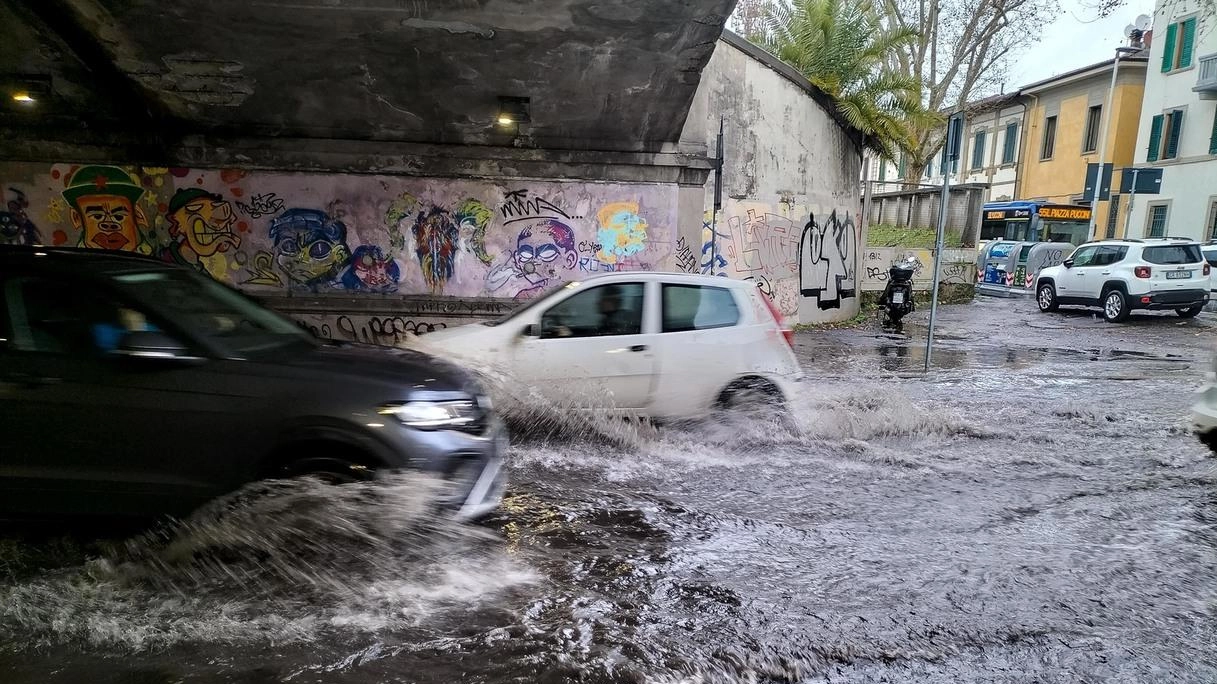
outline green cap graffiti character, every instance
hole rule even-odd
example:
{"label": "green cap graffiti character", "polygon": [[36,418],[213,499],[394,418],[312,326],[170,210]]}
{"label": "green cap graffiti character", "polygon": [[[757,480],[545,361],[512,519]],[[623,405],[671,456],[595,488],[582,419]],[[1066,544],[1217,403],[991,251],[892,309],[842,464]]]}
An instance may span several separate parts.
{"label": "green cap graffiti character", "polygon": [[138,202],[145,190],[128,173],[119,168],[110,166],[85,166],[73,173],[62,195],[69,206],[73,225],[80,233],[79,245],[91,248],[128,251],[146,251],[150,249],[143,237],[148,225]]}

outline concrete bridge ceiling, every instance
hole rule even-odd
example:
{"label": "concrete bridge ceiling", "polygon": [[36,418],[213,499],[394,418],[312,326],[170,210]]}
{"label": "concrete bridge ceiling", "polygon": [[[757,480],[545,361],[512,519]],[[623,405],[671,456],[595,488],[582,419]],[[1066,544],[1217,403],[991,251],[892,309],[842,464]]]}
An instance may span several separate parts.
{"label": "concrete bridge ceiling", "polygon": [[[677,141],[701,74],[736,0],[119,0],[0,0],[0,86],[7,88],[0,120],[12,137],[14,129],[139,134],[166,141],[193,134],[531,146],[562,149],[657,151]],[[532,124],[520,130],[521,140],[496,125],[500,96],[530,97]],[[41,87],[36,76],[50,76],[49,94],[35,93],[35,103],[13,102],[12,93]]]}

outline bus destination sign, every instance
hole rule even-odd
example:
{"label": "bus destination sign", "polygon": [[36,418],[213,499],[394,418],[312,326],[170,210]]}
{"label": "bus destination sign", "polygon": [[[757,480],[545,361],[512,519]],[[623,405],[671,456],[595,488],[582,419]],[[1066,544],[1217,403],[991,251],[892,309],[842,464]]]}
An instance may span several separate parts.
{"label": "bus destination sign", "polygon": [[1046,219],[1084,221],[1089,221],[1091,217],[1091,208],[1081,207],[1045,206],[1039,208],[1038,214],[1041,218]]}

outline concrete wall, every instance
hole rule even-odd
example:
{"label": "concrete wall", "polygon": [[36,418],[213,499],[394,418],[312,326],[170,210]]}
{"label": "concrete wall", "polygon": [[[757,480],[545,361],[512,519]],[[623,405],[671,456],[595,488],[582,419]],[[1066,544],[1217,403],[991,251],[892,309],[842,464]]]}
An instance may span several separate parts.
{"label": "concrete wall", "polygon": [[[941,188],[925,188],[872,195],[868,224],[883,224],[912,228],[937,227],[941,200]],[[948,212],[946,226],[947,230],[960,233],[965,244],[974,244],[979,236],[981,209],[988,189],[987,185],[954,185],[949,188]]]}
{"label": "concrete wall", "polygon": [[464,180],[394,176],[252,172],[233,170],[12,163],[0,165],[0,181],[7,192],[10,223],[21,229],[0,233],[6,241],[117,249],[147,254],[192,267],[262,297],[318,326],[361,328],[359,317],[401,318],[390,326],[429,325],[502,312],[512,300],[525,299],[568,280],[617,270],[675,270],[678,185],[672,184]]}
{"label": "concrete wall", "polygon": [[725,121],[723,209],[715,216],[713,208],[713,175],[705,185],[702,221],[697,225],[682,223],[676,260],[683,270],[755,279],[791,319],[804,323],[846,320],[857,314],[861,249],[865,243],[860,216],[860,148],[826,104],[825,97],[791,69],[736,36],[725,34],[707,66],[681,141],[708,146],[712,154],[721,116]]}
{"label": "concrete wall", "polygon": [[[933,283],[933,251],[928,249],[911,249],[895,247],[867,247],[863,255],[863,270],[862,291],[881,291],[886,287],[889,276],[888,271],[893,262],[907,256],[914,256],[919,266],[915,269],[913,282],[915,291],[927,292],[931,290]],[[976,270],[976,251],[971,249],[944,249],[939,270],[939,284],[948,285],[971,284],[975,282]]]}
{"label": "concrete wall", "polygon": [[[1217,156],[1209,154],[1211,138],[1217,135],[1217,100],[1205,100],[1192,90],[1198,79],[1197,59],[1217,53],[1217,18],[1211,10],[1213,4],[1194,0],[1181,0],[1175,3],[1161,4],[1154,16],[1154,39],[1151,48],[1135,154],[1136,166],[1151,166],[1163,169],[1161,195],[1137,195],[1129,219],[1129,237],[1143,237],[1149,233],[1148,207],[1159,205],[1167,207],[1166,235],[1208,240],[1217,237],[1213,233],[1217,220]],[[1189,16],[1198,16],[1192,68],[1163,74],[1161,68],[1167,26]],[[1177,159],[1146,163],[1152,117],[1174,109],[1184,109],[1184,118]]]}

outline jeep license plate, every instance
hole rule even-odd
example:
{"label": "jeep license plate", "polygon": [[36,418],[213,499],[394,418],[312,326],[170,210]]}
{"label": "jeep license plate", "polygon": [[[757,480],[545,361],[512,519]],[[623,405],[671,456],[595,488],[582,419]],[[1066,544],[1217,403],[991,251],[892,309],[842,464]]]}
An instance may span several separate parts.
{"label": "jeep license plate", "polygon": [[1191,271],[1168,271],[1166,274],[1167,279],[1187,279],[1191,277]]}
{"label": "jeep license plate", "polygon": [[904,292],[897,292],[892,294],[892,298],[891,299],[893,304],[904,304]]}

